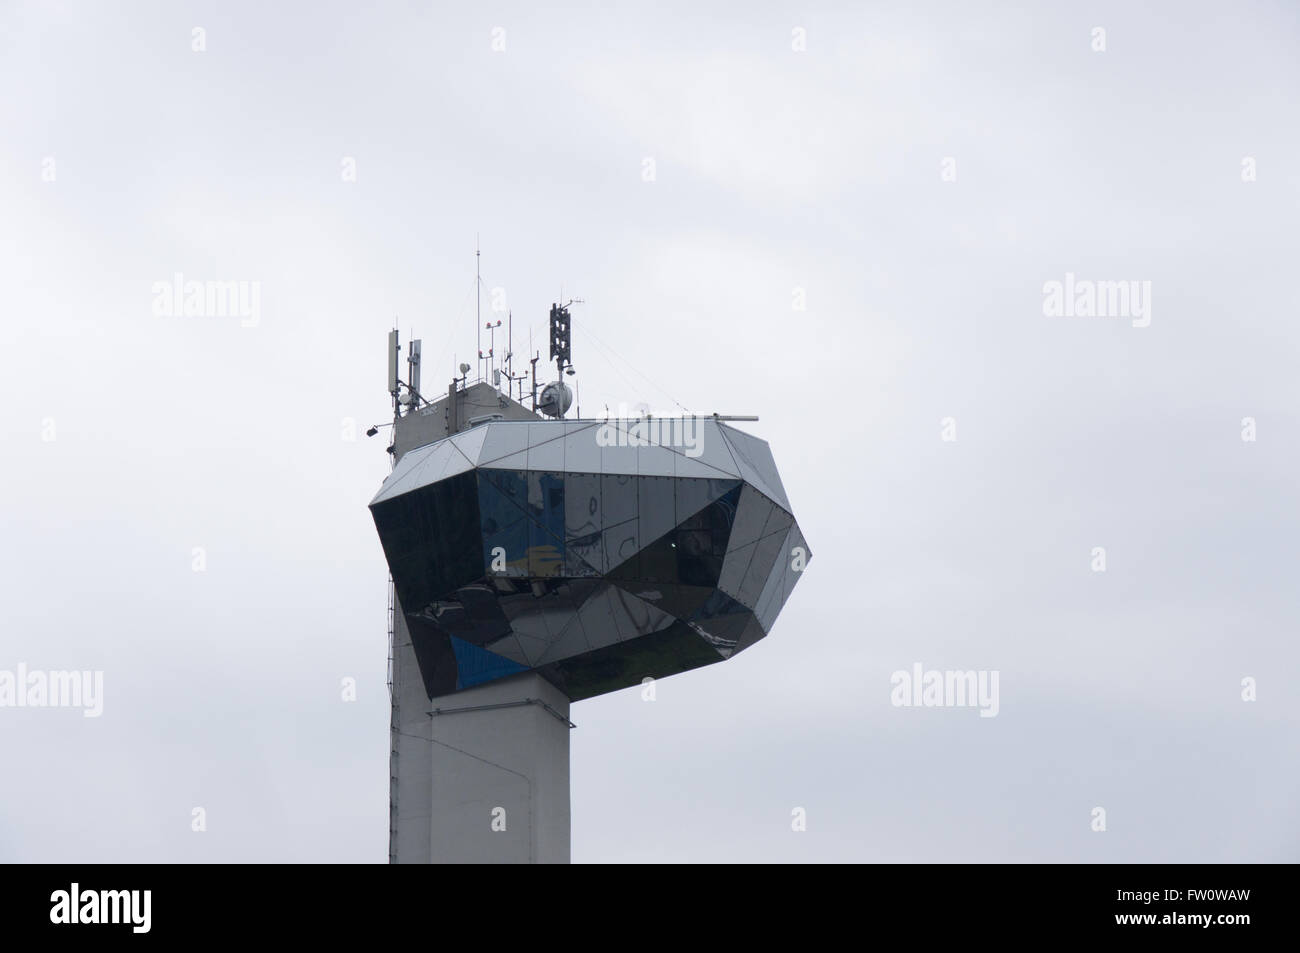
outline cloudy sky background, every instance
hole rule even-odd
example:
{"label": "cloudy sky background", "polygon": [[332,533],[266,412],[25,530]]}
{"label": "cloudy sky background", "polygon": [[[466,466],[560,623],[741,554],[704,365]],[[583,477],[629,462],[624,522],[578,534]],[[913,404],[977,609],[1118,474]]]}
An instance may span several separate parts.
{"label": "cloudy sky background", "polygon": [[[1295,570],[1300,542],[1300,345],[1296,223],[1300,192],[1300,13],[1286,3],[914,4],[493,4],[471,12],[446,3],[0,3],[0,418],[7,447],[0,507],[0,668],[103,669],[105,713],[0,708],[0,861],[387,860],[386,569],[366,505],[388,470],[383,438],[344,437],[388,418],[383,336],[395,320],[424,340],[426,390],[437,392],[474,347],[474,240],[481,235],[484,286],[506,289],[520,352],[543,343],[550,302],[575,295],[574,359],[584,414],[642,401],[655,410],[757,414],[815,558],[769,638],[730,662],[662,681],[653,705],[633,689],[575,705],[571,743],[574,861],[1300,861],[1300,655]],[[891,707],[890,673],[925,667],[1000,671],[1001,713]],[[1065,277],[1152,282],[1151,321],[1044,317],[1042,286]],[[152,285],[174,276],[261,282],[261,321],[155,316]],[[358,679],[358,701],[339,700],[343,677]],[[1258,702],[1240,700],[1246,676],[1258,679]],[[190,831],[193,807],[207,810],[207,832]],[[791,831],[792,808],[807,810],[807,832]],[[1242,157],[1255,158],[1258,181],[1242,182]],[[1095,546],[1106,547],[1107,572],[1090,570]],[[1242,417],[1256,418],[1258,440],[1242,441]]]}

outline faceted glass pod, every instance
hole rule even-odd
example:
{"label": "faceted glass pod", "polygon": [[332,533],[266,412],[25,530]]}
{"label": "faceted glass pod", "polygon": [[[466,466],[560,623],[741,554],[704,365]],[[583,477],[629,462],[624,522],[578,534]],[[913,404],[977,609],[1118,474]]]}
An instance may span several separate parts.
{"label": "faceted glass pod", "polygon": [[767,635],[810,557],[766,443],[707,418],[672,422],[494,421],[404,454],[370,506],[429,696],[443,695],[528,670],[538,671],[574,701],[723,660]]}

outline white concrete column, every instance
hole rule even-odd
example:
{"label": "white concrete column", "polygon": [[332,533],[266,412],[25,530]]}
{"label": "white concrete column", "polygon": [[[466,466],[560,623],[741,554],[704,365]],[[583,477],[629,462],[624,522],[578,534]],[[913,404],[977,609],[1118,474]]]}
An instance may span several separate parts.
{"label": "white concrete column", "polygon": [[569,700],[537,673],[524,673],[434,699],[428,704],[430,733],[428,755],[431,768],[431,816],[428,824],[430,861],[434,863],[569,863],[570,855]]}

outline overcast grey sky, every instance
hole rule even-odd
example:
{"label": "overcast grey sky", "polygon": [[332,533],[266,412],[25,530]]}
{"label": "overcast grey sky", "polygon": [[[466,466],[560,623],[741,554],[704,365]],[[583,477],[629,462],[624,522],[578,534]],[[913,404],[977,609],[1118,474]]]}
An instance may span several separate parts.
{"label": "overcast grey sky", "polygon": [[[103,712],[0,707],[0,861],[387,860],[386,567],[366,505],[388,471],[383,438],[346,437],[388,417],[383,338],[395,319],[424,339],[426,389],[436,391],[474,348],[474,237],[481,236],[484,285],[506,290],[521,352],[561,293],[578,297],[573,353],[584,415],[624,403],[761,416],[745,428],[769,441],[815,558],[769,637],[734,660],[660,682],[654,704],[632,689],[573,706],[572,771],[574,861],[1300,861],[1300,656],[1296,583],[1300,396],[1296,219],[1300,203],[1300,12],[1288,3],[584,4],[0,2],[0,412],[6,448],[0,511],[0,668],[103,670]],[[1000,672],[1000,713],[892,706],[890,674],[914,666]],[[1150,282],[1149,318],[1047,316],[1044,283],[1077,280]],[[259,282],[259,318],[158,316],[153,285],[186,280]]]}

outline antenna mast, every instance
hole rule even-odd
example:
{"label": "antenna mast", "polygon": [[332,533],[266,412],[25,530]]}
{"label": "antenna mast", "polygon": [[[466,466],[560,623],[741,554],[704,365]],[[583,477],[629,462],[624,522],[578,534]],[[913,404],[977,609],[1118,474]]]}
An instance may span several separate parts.
{"label": "antenna mast", "polygon": [[517,376],[513,375],[513,322],[511,309],[508,313],[509,319],[508,331],[509,341],[509,348],[506,359],[507,396],[514,396],[516,384],[518,388],[518,399],[522,404],[523,396],[523,382],[527,376],[524,372]]}
{"label": "antenna mast", "polygon": [[556,361],[557,369],[557,380],[562,381],[566,367],[570,366],[571,342],[570,315],[567,304],[562,306],[553,303],[550,312],[550,358]]}
{"label": "antenna mast", "polygon": [[493,386],[499,387],[500,372],[496,365],[495,352],[495,330],[501,327],[502,323],[499,319],[494,323],[490,321],[486,323],[484,327],[490,331],[490,345],[487,358],[488,362],[488,369],[489,373],[488,377],[492,382]]}
{"label": "antenna mast", "polygon": [[[534,351],[534,355],[530,360],[531,374],[532,378],[531,391],[531,407],[536,413],[537,401],[537,374],[536,367],[537,363],[540,358],[539,352]],[[530,327],[529,339],[530,343],[529,350],[533,352],[533,344],[532,331]],[[522,396],[522,383],[521,385],[521,398]]]}
{"label": "antenna mast", "polygon": [[389,332],[388,341],[388,389],[391,395],[393,403],[394,421],[400,416],[400,395],[399,372],[398,368],[400,351],[399,332],[395,324],[394,328]]}
{"label": "antenna mast", "polygon": [[481,348],[481,290],[479,238],[476,232],[476,322],[477,334],[478,376],[482,378],[482,364],[483,356]]}

